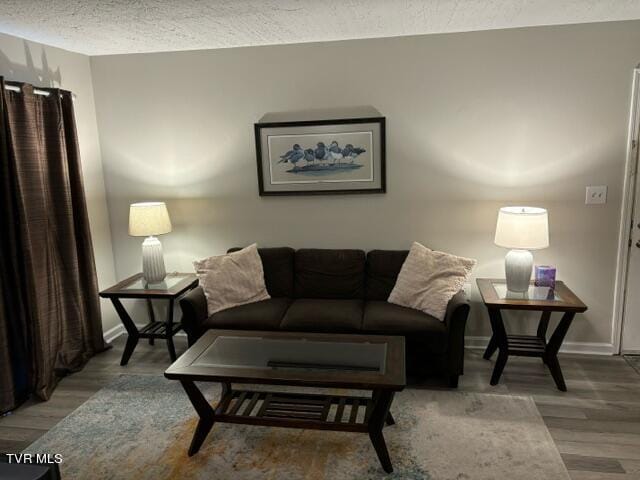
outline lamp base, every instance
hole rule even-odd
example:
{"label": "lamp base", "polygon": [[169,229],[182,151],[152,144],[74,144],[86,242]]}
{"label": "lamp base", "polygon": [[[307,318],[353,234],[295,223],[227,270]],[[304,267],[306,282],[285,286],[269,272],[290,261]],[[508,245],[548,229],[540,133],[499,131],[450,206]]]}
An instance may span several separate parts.
{"label": "lamp base", "polygon": [[515,249],[509,251],[505,258],[505,271],[507,290],[514,292],[527,292],[529,288],[532,271],[533,261],[533,256],[530,251]]}
{"label": "lamp base", "polygon": [[164,263],[162,245],[158,238],[153,236],[149,236],[142,242],[143,277],[147,283],[158,283],[164,280],[166,276],[165,264]]}

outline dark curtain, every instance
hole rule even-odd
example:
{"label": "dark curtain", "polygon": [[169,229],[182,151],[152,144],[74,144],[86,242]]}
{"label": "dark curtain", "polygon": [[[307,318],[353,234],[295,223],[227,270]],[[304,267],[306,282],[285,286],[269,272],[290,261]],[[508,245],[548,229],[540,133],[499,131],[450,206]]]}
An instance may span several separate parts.
{"label": "dark curtain", "polygon": [[6,82],[20,87],[21,92],[6,91],[4,80],[0,76],[0,157],[0,362],[4,368],[0,368],[0,412],[12,409],[32,393],[45,400],[49,398],[60,376],[81,369],[92,355],[104,349],[96,272],[82,177],[71,93],[57,89],[47,89],[49,96],[34,94],[32,85]]}

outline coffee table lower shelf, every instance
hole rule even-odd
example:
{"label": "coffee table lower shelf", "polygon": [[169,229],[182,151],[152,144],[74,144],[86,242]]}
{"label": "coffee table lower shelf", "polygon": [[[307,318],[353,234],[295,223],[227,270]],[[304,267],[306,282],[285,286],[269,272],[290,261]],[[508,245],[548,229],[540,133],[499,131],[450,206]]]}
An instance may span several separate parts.
{"label": "coffee table lower shelf", "polygon": [[389,409],[393,399],[393,391],[385,390],[374,390],[372,397],[367,397],[246,390],[232,390],[230,383],[223,383],[222,397],[214,409],[193,382],[181,380],[182,385],[200,418],[188,452],[190,457],[197,453],[215,422],[244,424],[263,426],[325,430],[368,433],[384,470],[389,473],[393,470],[382,432],[384,424],[391,425],[395,423]]}

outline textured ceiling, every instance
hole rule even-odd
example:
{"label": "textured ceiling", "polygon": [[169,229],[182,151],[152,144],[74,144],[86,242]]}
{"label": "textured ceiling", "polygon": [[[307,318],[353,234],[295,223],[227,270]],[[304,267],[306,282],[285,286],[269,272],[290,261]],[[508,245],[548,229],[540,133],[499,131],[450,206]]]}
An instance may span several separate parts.
{"label": "textured ceiling", "polygon": [[636,19],[640,19],[640,0],[207,0],[45,0],[0,0],[0,31],[47,44],[91,55],[218,48],[255,45],[281,44],[507,28],[529,26],[582,23]]}

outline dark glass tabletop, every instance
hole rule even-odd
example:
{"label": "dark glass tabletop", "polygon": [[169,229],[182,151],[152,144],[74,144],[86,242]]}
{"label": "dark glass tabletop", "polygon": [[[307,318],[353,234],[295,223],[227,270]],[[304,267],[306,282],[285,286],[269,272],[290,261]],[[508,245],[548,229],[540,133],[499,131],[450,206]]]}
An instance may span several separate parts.
{"label": "dark glass tabletop", "polygon": [[384,373],[387,347],[387,343],[346,342],[323,340],[315,340],[308,338],[289,338],[241,337],[233,335],[223,335],[218,337],[193,361],[192,366],[230,367],[235,368],[323,370],[364,371]]}
{"label": "dark glass tabletop", "polygon": [[106,298],[116,297],[127,298],[175,298],[191,288],[195,287],[198,283],[198,277],[193,273],[181,273],[176,272],[167,274],[165,278],[162,282],[154,283],[147,283],[140,272],[126,279],[107,289],[100,292],[100,296]]}
{"label": "dark glass tabletop", "polygon": [[167,378],[183,380],[318,386],[373,389],[382,388],[402,389],[406,383],[405,368],[404,338],[399,336],[343,334],[299,333],[272,331],[209,330],[164,372]]}
{"label": "dark glass tabletop", "polygon": [[547,286],[540,286],[530,285],[527,292],[514,292],[507,289],[506,281],[492,281],[493,287],[499,299],[531,300],[540,300],[563,301],[562,297],[559,291]]}
{"label": "dark glass tabletop", "polygon": [[185,279],[193,276],[193,274],[187,274],[176,273],[167,275],[163,281],[155,283],[148,283],[143,277],[139,277],[126,284],[121,287],[124,290],[142,290],[146,289],[155,290],[168,290],[180,283]]}
{"label": "dark glass tabletop", "polygon": [[555,288],[537,286],[532,282],[526,292],[514,292],[508,290],[504,279],[477,278],[476,282],[484,304],[490,307],[496,307],[502,309],[554,311],[564,311],[583,312],[587,310],[587,306],[561,281],[555,281]]}

